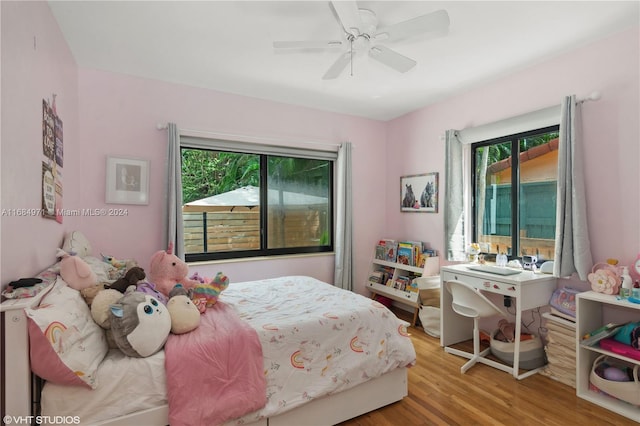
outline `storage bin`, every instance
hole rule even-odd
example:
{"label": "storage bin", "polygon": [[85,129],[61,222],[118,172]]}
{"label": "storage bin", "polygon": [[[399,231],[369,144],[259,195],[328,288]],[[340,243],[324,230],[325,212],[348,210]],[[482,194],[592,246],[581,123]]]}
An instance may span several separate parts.
{"label": "storage bin", "polygon": [[434,337],[440,337],[440,307],[427,306],[423,305],[420,308],[419,316],[422,326],[427,334]]}
{"label": "storage bin", "polygon": [[414,280],[418,287],[420,300],[422,305],[437,307],[440,307],[440,278],[439,274],[434,276],[424,276],[416,278]]}
{"label": "storage bin", "polygon": [[[601,355],[594,361],[590,375],[590,383],[598,390],[611,396],[634,405],[640,406],[640,394],[639,365],[632,366],[620,360],[611,359],[605,355]],[[602,377],[604,370],[607,366],[626,367],[633,368],[633,381],[622,382],[609,380]]]}
{"label": "storage bin", "polygon": [[[520,341],[520,347],[519,368],[530,370],[544,366],[546,363],[544,350],[541,339],[537,336],[533,336],[531,340]],[[492,333],[490,341],[491,353],[500,360],[512,366],[514,361],[514,355],[515,343],[511,342],[503,342],[494,338],[496,334],[499,330],[497,329]]]}

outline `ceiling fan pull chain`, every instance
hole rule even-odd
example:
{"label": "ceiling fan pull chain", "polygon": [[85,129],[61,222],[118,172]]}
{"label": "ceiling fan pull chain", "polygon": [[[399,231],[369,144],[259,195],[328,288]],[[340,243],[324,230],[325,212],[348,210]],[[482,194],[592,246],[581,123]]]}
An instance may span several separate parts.
{"label": "ceiling fan pull chain", "polygon": [[351,76],[353,76],[353,42],[354,38],[352,35],[350,38],[350,66]]}

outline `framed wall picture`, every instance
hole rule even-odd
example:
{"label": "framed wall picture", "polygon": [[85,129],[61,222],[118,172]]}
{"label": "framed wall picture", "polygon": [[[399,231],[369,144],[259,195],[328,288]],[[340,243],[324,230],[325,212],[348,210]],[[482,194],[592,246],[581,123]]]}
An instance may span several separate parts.
{"label": "framed wall picture", "polygon": [[401,190],[401,212],[419,212],[438,213],[438,172],[417,175],[403,176],[400,178]]}
{"label": "framed wall picture", "polygon": [[139,159],[108,157],[106,165],[106,203],[117,204],[136,204],[147,205],[149,202],[149,161]]}

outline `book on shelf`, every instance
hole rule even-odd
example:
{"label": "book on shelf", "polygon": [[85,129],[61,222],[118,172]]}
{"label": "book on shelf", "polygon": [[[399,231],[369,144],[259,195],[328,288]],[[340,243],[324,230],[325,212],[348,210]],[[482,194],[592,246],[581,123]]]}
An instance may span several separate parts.
{"label": "book on shelf", "polygon": [[369,277],[369,281],[376,283],[381,284],[385,282],[385,275],[383,271],[375,271],[371,273]]}
{"label": "book on shelf", "polygon": [[404,276],[398,276],[395,280],[393,284],[393,287],[398,290],[407,291],[411,284],[411,280],[410,277]]}
{"label": "book on shelf", "polygon": [[608,337],[614,336],[620,329],[619,328],[629,323],[621,323],[623,324],[610,323],[606,324],[601,327],[586,334],[582,339],[581,344],[588,346],[593,346],[601,340]]}
{"label": "book on shelf", "polygon": [[397,256],[398,242],[395,240],[387,239],[383,239],[385,248],[385,260],[389,262],[395,263],[397,260]]}
{"label": "book on shelf", "polygon": [[439,254],[437,254],[437,250],[428,248],[425,248],[423,251],[423,255],[424,255],[427,257],[435,257]]}
{"label": "book on shelf", "polygon": [[420,261],[419,259],[424,247],[424,243],[420,241],[406,241],[406,243],[411,245],[412,247],[412,261],[411,266],[418,266]]}
{"label": "book on shelf", "polygon": [[397,263],[403,264],[405,265],[414,266],[414,254],[413,245],[409,243],[405,242],[398,243],[397,256]]}
{"label": "book on shelf", "polygon": [[397,263],[422,268],[425,266],[426,258],[431,257],[435,257],[438,255],[437,250],[429,248],[427,243],[416,241],[399,241],[385,238],[379,240],[376,246],[375,253],[375,259],[380,260],[384,260],[391,263]]}

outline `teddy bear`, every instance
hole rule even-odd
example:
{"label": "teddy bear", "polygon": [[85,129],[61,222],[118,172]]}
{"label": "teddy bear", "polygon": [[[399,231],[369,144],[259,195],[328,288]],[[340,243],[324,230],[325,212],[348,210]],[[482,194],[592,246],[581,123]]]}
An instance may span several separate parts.
{"label": "teddy bear", "polygon": [[162,349],[169,335],[171,328],[171,317],[166,306],[159,302],[152,296],[135,291],[121,297],[118,301],[110,306],[110,320],[112,335],[119,349],[126,355],[132,357],[148,357]]}
{"label": "teddy bear", "polygon": [[108,288],[117,290],[121,293],[125,293],[125,290],[130,286],[136,286],[138,283],[146,278],[146,274],[143,268],[136,266],[129,268],[125,274],[124,277],[117,280],[108,286],[110,287]]}
{"label": "teddy bear", "polygon": [[60,275],[70,288],[81,291],[82,289],[96,285],[98,280],[96,275],[89,265],[81,257],[71,253],[66,252],[58,248],[57,256],[63,259],[60,262]]}
{"label": "teddy bear", "polygon": [[88,307],[91,307],[97,295],[104,290],[108,288],[105,283],[97,283],[97,284],[81,289],[80,292]]}
{"label": "teddy bear", "polygon": [[135,290],[135,286],[147,276],[141,267],[134,266],[126,272],[123,278],[121,278],[110,284],[108,283],[98,283],[89,287],[83,288],[80,292],[88,306],[91,307],[97,295],[104,290],[108,289],[112,290],[116,290],[122,294],[132,285]]}
{"label": "teddy bear", "polygon": [[198,327],[200,323],[200,312],[190,299],[188,292],[178,283],[170,293],[169,301],[167,303],[167,308],[171,317],[171,333],[176,334],[183,334],[191,331]]}
{"label": "teddy bear", "polygon": [[189,271],[186,263],[176,256],[173,252],[173,244],[170,243],[168,249],[157,251],[152,257],[150,263],[150,267],[148,276],[149,282],[155,284],[155,289],[167,297],[176,284],[181,284],[186,289],[195,287],[200,282],[192,280],[187,277]]}

